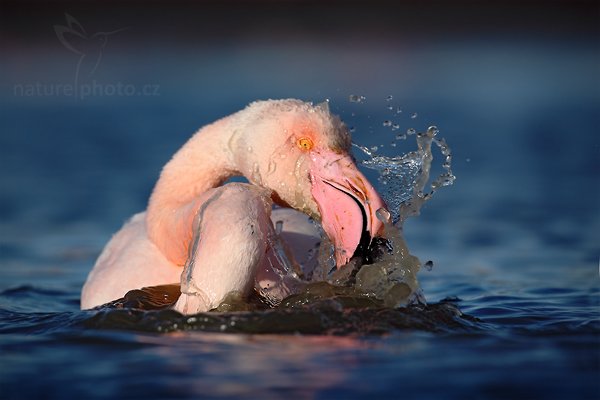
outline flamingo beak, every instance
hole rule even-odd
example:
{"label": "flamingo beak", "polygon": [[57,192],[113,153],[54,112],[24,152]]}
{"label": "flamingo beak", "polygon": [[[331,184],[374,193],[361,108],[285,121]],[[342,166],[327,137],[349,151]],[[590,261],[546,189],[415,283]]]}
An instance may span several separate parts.
{"label": "flamingo beak", "polygon": [[382,236],[384,227],[383,223],[374,215],[379,208],[388,209],[383,200],[367,179],[359,170],[350,156],[329,151],[315,151],[312,156],[312,167],[310,172],[311,182],[311,192],[319,209],[323,228],[335,246],[335,252],[336,264],[338,268],[346,264],[354,254],[359,245],[364,233],[368,234],[369,241],[376,236]]}

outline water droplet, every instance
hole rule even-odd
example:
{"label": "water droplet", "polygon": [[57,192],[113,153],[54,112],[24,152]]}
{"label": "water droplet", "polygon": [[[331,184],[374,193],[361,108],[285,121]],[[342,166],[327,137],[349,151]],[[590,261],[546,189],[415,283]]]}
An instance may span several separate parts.
{"label": "water droplet", "polygon": [[396,110],[396,113],[399,114],[403,112],[401,108],[399,106]]}
{"label": "water droplet", "polygon": [[252,153],[253,149],[251,146],[248,146],[247,149],[248,153]]}
{"label": "water droplet", "polygon": [[455,179],[455,176],[453,175],[448,175],[446,176],[445,176],[442,182],[442,186],[447,186],[452,185]]}
{"label": "water droplet", "polygon": [[431,271],[433,268],[433,261],[429,260],[424,264],[424,268],[428,271]]}
{"label": "water droplet", "polygon": [[410,118],[412,119],[416,119],[418,116],[418,115],[415,111],[411,116]]}
{"label": "water droplet", "polygon": [[355,132],[355,127],[351,127],[348,129],[350,130],[348,131],[352,133]]}
{"label": "water droplet", "polygon": [[392,100],[394,98],[392,97],[394,96],[390,95],[388,97],[387,95],[386,101],[388,101],[388,102]]}
{"label": "water droplet", "polygon": [[393,109],[394,109],[392,105],[388,105],[390,106],[387,106],[387,109],[391,111],[393,111]]}
{"label": "water droplet", "polygon": [[395,142],[392,142],[390,145],[390,146],[395,147],[397,146]]}
{"label": "water droplet", "polygon": [[466,158],[465,160],[468,164],[471,160],[470,158]]}
{"label": "water droplet", "polygon": [[376,210],[376,217],[381,221],[385,223],[390,223],[391,221],[391,215],[389,211],[384,208],[378,208],[380,209]]}
{"label": "water droplet", "polygon": [[279,220],[277,221],[276,222],[276,232],[277,234],[281,234],[283,227],[283,221]]}
{"label": "water droplet", "polygon": [[409,128],[406,133],[408,134],[406,135],[414,135],[416,132],[417,131],[413,128]]}
{"label": "water droplet", "polygon": [[392,126],[392,130],[398,130],[400,128],[399,124],[393,124]]}
{"label": "water droplet", "polygon": [[253,165],[252,175],[252,179],[254,183],[260,183],[262,182],[262,178],[260,174],[260,169],[258,163],[255,162]]}
{"label": "water droplet", "polygon": [[406,134],[400,134],[396,135],[396,140],[405,140],[407,138]]}
{"label": "water droplet", "polygon": [[384,121],[383,122],[383,126],[387,127],[392,126],[392,122],[390,120],[386,120]]}
{"label": "water droplet", "polygon": [[378,150],[378,146],[373,146],[369,149],[374,152]]}
{"label": "water droplet", "polygon": [[366,97],[361,95],[355,95],[353,94],[349,96],[349,101],[352,102],[357,103],[361,103],[365,101],[366,99]]}

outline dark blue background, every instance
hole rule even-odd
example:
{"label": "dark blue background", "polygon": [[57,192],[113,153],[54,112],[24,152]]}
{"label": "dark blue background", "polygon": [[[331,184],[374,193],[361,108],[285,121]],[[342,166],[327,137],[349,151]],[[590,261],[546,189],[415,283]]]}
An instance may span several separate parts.
{"label": "dark blue background", "polygon": [[[69,301],[53,303],[47,297],[16,301],[7,308],[31,313],[76,310],[79,287],[106,241],[130,215],[143,209],[162,165],[200,126],[238,110],[256,99],[293,97],[318,102],[330,98],[331,108],[356,129],[353,141],[368,146],[383,144],[383,154],[414,149],[411,139],[394,150],[389,144],[397,134],[381,124],[390,117],[404,130],[436,125],[453,149],[456,184],[437,193],[418,218],[408,221],[404,232],[412,251],[423,260],[434,260],[434,271],[420,273],[425,293],[430,302],[457,295],[466,300],[465,310],[493,321],[504,300],[486,296],[518,296],[528,292],[537,301],[551,301],[559,288],[573,295],[553,302],[560,311],[520,305],[506,319],[555,313],[584,327],[598,320],[600,109],[598,5],[591,2],[465,2],[422,2],[407,5],[346,3],[226,3],[222,5],[110,3],[2,3],[0,73],[0,290],[26,285],[64,291]],[[377,345],[382,353],[360,353],[352,374],[315,392],[319,397],[375,392],[390,397],[403,392],[398,376],[407,378],[406,390],[415,396],[482,397],[505,394],[548,398],[573,392],[587,398],[598,394],[598,325],[592,334],[570,345],[573,331],[559,330],[557,339],[535,348],[535,338],[508,338],[522,356],[510,359],[511,345],[497,338],[491,344],[478,340],[470,351],[468,342],[434,344],[436,337],[398,336]],[[84,99],[58,92],[57,85],[74,85],[78,55],[65,48],[54,32],[53,25],[65,25],[65,12],[76,18],[89,35],[127,28],[109,37],[94,75],[81,78],[79,85],[97,85],[97,92]],[[69,364],[68,343],[59,341],[55,354],[41,347],[29,358],[3,361],[0,374],[11,398],[18,398],[19,367],[32,369],[53,359]],[[341,348],[319,361],[307,361],[303,367],[333,369],[347,354]],[[84,388],[70,391],[43,380],[30,394],[45,390],[49,397],[87,393]],[[106,94],[119,84],[133,86],[137,92],[149,84],[154,94]],[[413,346],[404,362],[388,354],[408,343]],[[359,385],[353,376],[379,382],[379,390]],[[237,378],[224,372],[214,379],[222,386]],[[174,378],[164,374],[155,381],[164,390]],[[521,380],[509,373],[532,362]],[[43,92],[27,96],[22,89],[39,84]],[[118,364],[107,363],[104,377],[118,373]],[[96,348],[84,348],[90,364],[99,354]],[[349,103],[349,94],[365,95],[365,103]],[[20,337],[7,339],[10,345],[26,346]],[[242,344],[242,350],[225,347],[223,357],[230,351],[254,351]],[[391,104],[404,112],[393,115],[386,107]],[[530,329],[548,333],[532,319]],[[91,58],[96,50],[90,41],[86,48]],[[120,386],[106,391],[110,394],[123,393]],[[422,359],[411,370],[411,357]],[[562,365],[544,372],[542,365]],[[64,380],[75,370],[61,370]],[[548,380],[561,379],[547,390]],[[439,387],[426,382],[439,379]]]}

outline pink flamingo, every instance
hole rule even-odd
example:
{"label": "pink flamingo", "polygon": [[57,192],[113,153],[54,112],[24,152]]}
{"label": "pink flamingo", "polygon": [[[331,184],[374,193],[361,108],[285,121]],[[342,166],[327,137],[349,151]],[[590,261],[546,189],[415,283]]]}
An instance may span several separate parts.
{"label": "pink flamingo", "polygon": [[[372,238],[383,234],[383,226],[374,213],[385,204],[373,187],[357,168],[350,153],[351,140],[347,129],[338,117],[331,114],[326,102],[315,106],[298,100],[289,99],[254,102],[244,109],[202,128],[177,152],[164,168],[150,198],[147,211],[133,216],[104,248],[82,290],[81,307],[86,310],[121,297],[131,289],[181,282],[181,295],[174,309],[187,314],[206,311],[215,307],[230,293],[248,294],[253,288],[269,291],[280,298],[290,293],[285,272],[305,258],[311,248],[318,244],[320,237],[309,217],[321,222],[323,229],[334,245],[336,266],[341,268],[353,255],[365,231]],[[245,176],[250,183],[223,183],[232,176]],[[273,203],[286,208],[271,209]]]}

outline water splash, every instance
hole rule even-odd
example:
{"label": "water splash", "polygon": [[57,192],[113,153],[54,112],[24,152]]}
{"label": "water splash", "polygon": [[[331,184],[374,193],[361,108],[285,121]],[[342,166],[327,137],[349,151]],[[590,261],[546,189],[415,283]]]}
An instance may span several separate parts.
{"label": "water splash", "polygon": [[321,243],[318,250],[317,260],[318,262],[310,279],[312,281],[327,281],[336,268],[335,251],[335,247],[322,228],[319,223],[317,225],[321,238]]}
{"label": "water splash", "polygon": [[410,254],[408,247],[403,237],[400,229],[392,224],[390,213],[383,209],[379,209],[376,216],[384,223],[386,236],[390,250],[386,253],[375,263],[362,266],[356,275],[356,288],[363,292],[383,301],[385,306],[394,308],[416,303],[425,303],[417,278],[417,274],[420,269],[421,263],[418,258]]}
{"label": "water splash", "polygon": [[[266,260],[266,264],[262,266],[264,269],[262,274],[259,272],[255,278],[254,287],[260,295],[263,302],[272,307],[279,305],[282,300],[291,294],[301,291],[305,284],[300,278],[302,272],[299,265],[291,261],[293,259],[286,250],[286,246],[282,239],[281,234],[283,228],[283,221],[276,221],[275,227],[269,227],[267,231],[267,238],[268,246],[273,250],[270,255]],[[231,303],[241,302],[244,303],[243,299],[234,297],[227,300]],[[271,277],[264,279],[267,276]]]}
{"label": "water splash", "polygon": [[[431,126],[424,132],[417,133],[415,129],[409,129],[406,134],[415,136],[417,149],[408,153],[391,157],[376,154],[374,147],[368,148],[355,144],[368,158],[361,163],[366,167],[375,170],[379,173],[379,180],[382,185],[382,194],[390,210],[379,209],[376,214],[385,226],[386,249],[376,258],[374,263],[366,265],[357,265],[355,260],[334,273],[328,280],[334,283],[348,283],[354,274],[355,290],[384,302],[385,306],[394,308],[411,304],[425,304],[425,299],[418,283],[417,274],[422,266],[431,271],[434,262],[428,261],[424,264],[410,252],[402,234],[404,221],[409,217],[418,215],[422,207],[440,187],[451,185],[455,179],[451,169],[452,159],[451,151],[445,140],[436,137],[439,132],[436,126]],[[444,158],[442,165],[443,172],[431,182],[429,193],[425,188],[429,182],[433,159],[432,144],[436,145]],[[398,139],[406,139],[408,135],[399,135]]]}
{"label": "water splash", "polygon": [[[352,144],[369,158],[360,163],[370,169],[376,170],[379,175],[378,179],[383,186],[382,194],[390,210],[393,224],[399,224],[402,229],[402,223],[407,217],[418,215],[423,204],[431,198],[434,193],[441,187],[453,184],[455,177],[452,172],[452,156],[451,149],[443,138],[439,139],[435,136],[440,132],[435,126],[431,126],[424,132],[417,134],[415,129],[408,129],[407,134],[416,136],[417,150],[391,157],[376,154],[375,150],[356,144]],[[432,143],[438,147],[444,159],[442,166],[443,172],[431,182],[431,190],[425,194],[425,188],[428,182],[433,159],[432,148]],[[396,135],[396,140],[403,140],[407,138],[406,134]]]}

